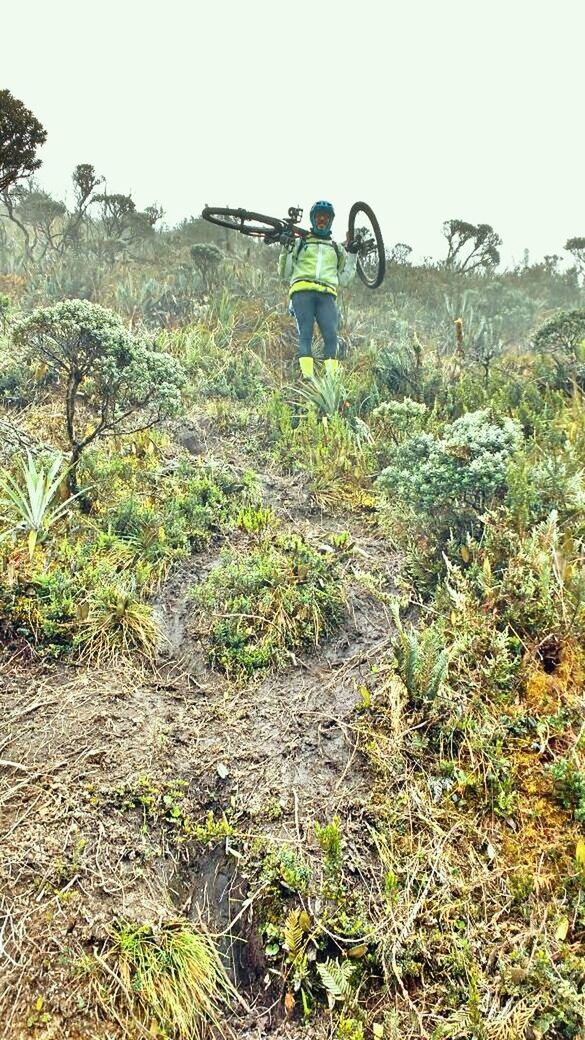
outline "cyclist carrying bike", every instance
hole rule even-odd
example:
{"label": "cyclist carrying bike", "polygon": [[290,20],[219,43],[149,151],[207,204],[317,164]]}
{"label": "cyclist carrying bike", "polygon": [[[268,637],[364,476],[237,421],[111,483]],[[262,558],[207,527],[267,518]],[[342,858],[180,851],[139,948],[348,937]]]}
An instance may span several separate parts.
{"label": "cyclist carrying bike", "polygon": [[315,320],[323,336],[326,373],[334,373],[338,367],[337,350],[338,311],[336,301],[338,288],[348,285],[355,274],[359,244],[351,241],[345,246],[332,241],[331,228],[335,214],[332,204],[327,201],[317,201],[310,210],[311,233],[300,240],[293,237],[292,232],[283,232],[281,238],[284,248],[279,258],[278,274],[290,283],[290,309],[296,319],[299,336],[298,358],[303,377],[309,379],[314,376],[314,361],[311,350]]}

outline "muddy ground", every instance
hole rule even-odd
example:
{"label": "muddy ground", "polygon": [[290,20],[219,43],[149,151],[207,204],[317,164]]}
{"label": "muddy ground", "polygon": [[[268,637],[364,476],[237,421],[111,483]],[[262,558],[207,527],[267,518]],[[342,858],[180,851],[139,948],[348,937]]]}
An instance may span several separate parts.
{"label": "muddy ground", "polygon": [[[271,473],[263,478],[263,498],[281,518],[283,528],[302,532],[318,542],[332,532],[349,531],[354,544],[346,569],[347,609],[342,627],[312,653],[292,656],[286,670],[238,685],[208,667],[193,615],[190,589],[214,567],[224,541],[220,539],[172,573],[157,594],[155,608],[163,636],[154,668],[128,664],[110,670],[88,670],[40,660],[26,643],[3,648],[0,663],[1,758],[0,807],[2,823],[0,930],[4,968],[0,992],[0,1036],[9,1040],[21,1037],[111,1039],[121,1035],[114,1022],[106,1022],[87,998],[88,984],[78,968],[84,953],[101,950],[112,920],[161,921],[180,912],[205,923],[215,934],[226,930],[251,894],[226,843],[205,853],[187,841],[178,849],[166,824],[146,826],[139,807],[122,812],[116,792],[132,788],[144,776],[153,785],[185,780],[191,813],[202,822],[207,813],[230,813],[247,833],[311,851],[315,823],[341,815],[348,841],[366,814],[371,779],[354,737],[356,705],[371,665],[392,643],[392,625],[383,597],[395,590],[398,561],[366,515],[336,515],[318,510],[302,480]],[[232,1024],[235,1035],[246,1038],[295,1036],[296,1026],[283,1019],[281,990],[267,979],[262,946],[246,912],[221,944],[249,1010],[239,1009]],[[328,1035],[326,1022],[301,1032],[304,1037]]]}

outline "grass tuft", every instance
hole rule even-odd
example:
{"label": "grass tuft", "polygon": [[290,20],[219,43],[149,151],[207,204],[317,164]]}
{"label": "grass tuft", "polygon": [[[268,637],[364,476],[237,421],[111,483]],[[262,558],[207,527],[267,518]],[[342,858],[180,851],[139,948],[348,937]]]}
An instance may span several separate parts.
{"label": "grass tuft", "polygon": [[121,924],[112,933],[110,980],[115,979],[131,1014],[149,1027],[179,1040],[203,1040],[220,1021],[223,1012],[236,994],[226,974],[213,941],[206,933],[194,931],[182,922],[171,922],[155,929],[149,925]]}
{"label": "grass tuft", "polygon": [[149,661],[153,659],[159,636],[158,630],[150,607],[141,601],[132,589],[119,585],[111,584],[93,594],[89,604],[87,616],[81,620],[76,642],[80,650],[80,660],[100,666],[137,653]]}
{"label": "grass tuft", "polygon": [[341,619],[344,603],[344,595],[339,569],[339,558],[343,550],[320,551],[298,536],[275,536],[266,538],[249,554],[227,553],[206,581],[193,592],[199,611],[200,620],[206,627],[209,660],[232,677],[243,678],[258,669],[283,666],[293,651],[318,645],[322,636],[335,628]]}

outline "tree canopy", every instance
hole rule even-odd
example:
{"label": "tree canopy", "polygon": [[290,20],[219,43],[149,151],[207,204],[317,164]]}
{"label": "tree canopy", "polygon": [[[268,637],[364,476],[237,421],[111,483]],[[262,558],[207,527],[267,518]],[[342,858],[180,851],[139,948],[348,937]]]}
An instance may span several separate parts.
{"label": "tree canopy", "polygon": [[[39,308],[17,325],[14,339],[27,348],[32,358],[45,364],[55,372],[63,391],[67,434],[71,450],[70,489],[77,492],[75,470],[82,452],[96,437],[140,431],[179,411],[185,376],[181,365],[169,354],[151,349],[145,342],[132,336],[118,316],[108,309],[84,300],[67,300],[50,307]],[[87,407],[80,419],[78,412],[78,398],[82,392]]]}
{"label": "tree canopy", "polygon": [[572,254],[578,265],[579,269],[585,271],[585,237],[579,236],[581,237],[574,237],[568,240],[565,245],[564,248]]}
{"label": "tree canopy", "polygon": [[497,267],[500,261],[499,247],[503,241],[490,225],[486,224],[475,225],[459,219],[450,219],[443,224],[443,233],[448,243],[448,252],[445,262],[446,267],[462,271],[470,271],[481,268],[488,269]]}
{"label": "tree canopy", "polygon": [[41,166],[41,160],[36,157],[37,148],[45,142],[47,135],[41,123],[24,104],[13,96],[9,90],[0,90],[0,192],[4,192],[18,180],[31,174]]}

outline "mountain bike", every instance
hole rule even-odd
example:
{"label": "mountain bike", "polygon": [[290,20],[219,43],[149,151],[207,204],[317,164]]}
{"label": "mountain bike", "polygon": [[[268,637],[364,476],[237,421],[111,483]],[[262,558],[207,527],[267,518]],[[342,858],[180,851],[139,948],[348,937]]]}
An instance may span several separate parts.
{"label": "mountain bike", "polygon": [[[201,213],[202,218],[214,224],[261,240],[267,244],[290,242],[294,238],[303,238],[312,233],[299,226],[303,213],[300,207],[289,207],[287,218],[277,218],[243,209],[217,208],[206,206]],[[381,285],[385,272],[385,255],[383,239],[378,221],[370,206],[363,202],[356,202],[351,207],[348,220],[347,242],[357,243],[357,271],[360,278],[367,287],[373,289]]]}

